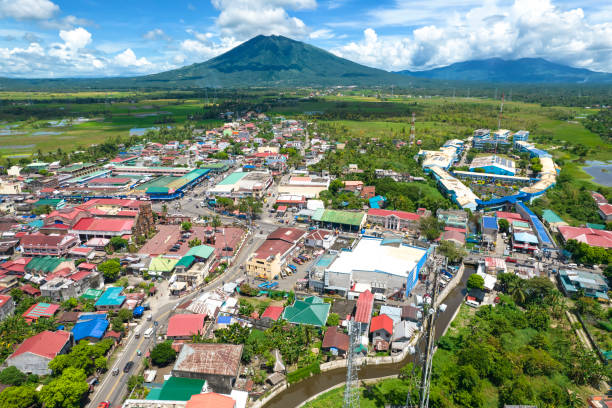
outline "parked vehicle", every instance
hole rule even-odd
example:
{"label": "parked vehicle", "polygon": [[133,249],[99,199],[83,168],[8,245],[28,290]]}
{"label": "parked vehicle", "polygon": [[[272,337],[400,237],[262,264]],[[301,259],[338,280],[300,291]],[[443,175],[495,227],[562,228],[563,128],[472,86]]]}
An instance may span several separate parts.
{"label": "parked vehicle", "polygon": [[516,258],[508,257],[505,260],[506,262],[511,263],[517,263],[517,259]]}

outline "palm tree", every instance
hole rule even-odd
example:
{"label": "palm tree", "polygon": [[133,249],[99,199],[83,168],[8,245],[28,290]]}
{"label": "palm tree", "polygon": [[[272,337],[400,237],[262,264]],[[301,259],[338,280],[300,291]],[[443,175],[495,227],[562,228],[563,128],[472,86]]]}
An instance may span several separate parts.
{"label": "palm tree", "polygon": [[217,215],[215,215],[212,220],[211,223],[211,225],[214,229],[216,233],[217,228],[221,226],[221,220],[219,216]]}
{"label": "palm tree", "polygon": [[572,391],[568,389],[568,407],[573,408],[577,408],[584,407],[584,403],[580,395],[574,391]]}
{"label": "palm tree", "polygon": [[524,304],[526,300],[525,284],[525,280],[521,279],[518,279],[509,283],[509,292],[515,302],[519,304]]}

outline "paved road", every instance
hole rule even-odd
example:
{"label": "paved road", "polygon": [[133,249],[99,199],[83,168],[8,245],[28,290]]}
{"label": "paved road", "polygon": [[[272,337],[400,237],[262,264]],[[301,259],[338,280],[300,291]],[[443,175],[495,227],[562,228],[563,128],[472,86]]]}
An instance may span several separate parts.
{"label": "paved road", "polygon": [[[278,227],[274,223],[254,222],[254,232],[239,253],[233,265],[219,278],[199,292],[195,292],[180,298],[172,298],[158,305],[152,304],[152,322],[142,318],[139,324],[140,338],[135,338],[133,330],[128,338],[124,340],[125,346],[119,353],[115,355],[116,359],[92,396],[89,408],[95,408],[101,401],[109,401],[112,407],[119,407],[127,393],[127,382],[130,376],[139,372],[142,366],[143,356],[137,356],[137,350],[141,350],[143,355],[156,344],[157,336],[165,333],[157,333],[147,340],[143,335],[144,331],[150,327],[165,327],[172,312],[177,305],[193,298],[207,291],[213,290],[223,285],[223,283],[232,281],[245,274],[240,268],[246,261],[248,257],[265,239],[268,233]],[[183,214],[194,216],[203,214],[208,210],[198,209],[190,203],[183,208]],[[134,361],[134,365],[130,372],[124,374],[123,369],[128,361]],[[113,376],[112,371],[116,368],[120,369],[118,376]],[[230,217],[224,217],[223,222],[236,221]],[[154,326],[154,322],[158,322],[158,326]]]}

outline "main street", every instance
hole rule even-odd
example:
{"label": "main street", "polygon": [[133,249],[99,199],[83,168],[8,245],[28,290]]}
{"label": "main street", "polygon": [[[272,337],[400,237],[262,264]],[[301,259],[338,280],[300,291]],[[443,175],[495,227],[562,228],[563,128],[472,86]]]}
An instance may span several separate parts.
{"label": "main street", "polygon": [[[205,292],[215,290],[227,282],[233,281],[245,273],[240,268],[246,261],[249,255],[265,240],[265,236],[279,226],[272,219],[266,218],[260,220],[255,220],[251,226],[243,221],[239,223],[247,227],[249,236],[231,266],[221,276],[201,290],[179,298],[170,296],[166,293],[158,293],[159,299],[150,300],[152,320],[148,321],[144,316],[137,325],[140,337],[136,338],[134,328],[124,341],[125,345],[115,354],[114,361],[102,380],[97,386],[88,408],[96,408],[100,402],[109,401],[113,408],[118,407],[122,404],[123,400],[131,390],[126,389],[129,377],[140,372],[146,352],[153,348],[158,341],[158,337],[165,335],[156,331],[157,327],[166,327],[168,319],[178,304],[191,300]],[[203,199],[203,187],[198,187],[182,200],[167,203],[169,210],[173,210],[175,205],[179,204],[178,212],[195,218],[205,215],[211,217],[217,215],[207,208],[201,208],[199,204]],[[221,216],[222,223],[227,224],[238,222],[234,217]],[[149,338],[145,338],[143,334],[150,327],[154,328],[154,334]],[[124,373],[124,368],[129,361],[133,361],[134,365],[129,372]],[[161,210],[162,203],[155,203],[155,210]],[[111,373],[116,369],[120,372],[115,376]],[[137,355],[140,349],[141,355]]]}

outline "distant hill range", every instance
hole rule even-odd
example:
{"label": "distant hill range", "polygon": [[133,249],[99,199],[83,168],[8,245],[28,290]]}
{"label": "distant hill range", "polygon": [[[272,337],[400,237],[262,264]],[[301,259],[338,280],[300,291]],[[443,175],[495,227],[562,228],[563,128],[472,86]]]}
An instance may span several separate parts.
{"label": "distant hill range", "polygon": [[528,83],[590,83],[601,82],[612,83],[612,74],[597,73],[584,69],[573,68],[538,59],[524,59],[513,61],[494,59],[478,61],[469,61],[427,71],[393,73],[358,64],[311,45],[281,36],[267,36],[259,35],[224,53],[203,63],[198,63],[173,70],[150,75],[133,77],[41,79],[26,79],[0,78],[0,90],[72,89],[163,88],[213,88],[326,86],[341,85],[417,87],[449,86],[444,82],[453,81],[513,82]]}
{"label": "distant hill range", "polygon": [[525,58],[514,60],[506,60],[497,58],[490,59],[466,61],[439,68],[423,71],[401,71],[397,73],[422,78],[458,81],[470,81],[514,83],[612,83],[612,74],[592,71],[587,69],[575,68],[555,63],[539,58]]}

